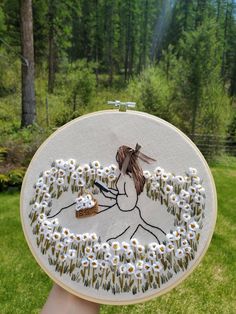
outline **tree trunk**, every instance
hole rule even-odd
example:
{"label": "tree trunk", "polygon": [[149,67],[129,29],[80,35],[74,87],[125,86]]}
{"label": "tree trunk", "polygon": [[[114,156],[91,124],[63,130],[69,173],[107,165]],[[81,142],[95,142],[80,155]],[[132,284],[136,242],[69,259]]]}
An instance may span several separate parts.
{"label": "tree trunk", "polygon": [[48,19],[49,24],[49,28],[48,47],[48,91],[49,93],[53,93],[54,88],[55,74],[55,60],[54,41],[54,13],[52,0],[49,3]]}
{"label": "tree trunk", "polygon": [[21,52],[25,60],[25,61],[22,65],[22,110],[21,127],[26,127],[34,123],[36,118],[36,103],[35,99],[34,78],[34,56],[33,33],[33,27],[32,4],[32,0],[21,0],[20,7],[21,34]]}

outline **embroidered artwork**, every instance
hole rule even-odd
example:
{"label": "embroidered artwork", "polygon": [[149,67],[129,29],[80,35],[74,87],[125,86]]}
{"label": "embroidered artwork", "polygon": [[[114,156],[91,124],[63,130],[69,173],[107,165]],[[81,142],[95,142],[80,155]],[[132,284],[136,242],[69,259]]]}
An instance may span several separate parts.
{"label": "embroidered artwork", "polygon": [[213,181],[208,166],[199,152],[186,136],[169,124],[162,120],[144,113],[133,112],[105,111],[78,118],[57,131],[40,147],[28,168],[22,188],[21,197],[21,216],[24,232],[30,248],[39,264],[55,282],[76,295],[94,302],[109,304],[127,304],[141,302],[166,292],[183,280],[199,262],[204,254],[212,236],[216,217],[216,199]]}
{"label": "embroidered artwork", "polygon": [[[180,175],[167,172],[160,167],[155,168],[153,172],[143,171],[138,162],[138,158],[148,163],[154,160],[139,152],[141,146],[137,145],[135,151],[125,145],[119,148],[116,157],[119,166],[112,164],[104,167],[98,160],[82,165],[74,159],[64,160],[60,159],[53,162],[50,169],[44,171],[39,177],[34,186],[35,194],[30,202],[31,210],[29,216],[33,234],[38,247],[43,255],[47,255],[48,261],[61,276],[69,276],[72,281],[81,282],[85,285],[98,290],[103,289],[114,294],[132,292],[133,294],[144,293],[150,288],[158,289],[177,273],[188,269],[189,262],[194,259],[204,219],[205,201],[205,190],[202,184],[202,180],[197,175],[197,169],[189,168],[185,174]],[[71,230],[60,221],[60,215],[62,211],[75,211],[75,218],[96,219],[96,215],[101,215],[116,206],[120,211],[131,212],[135,210],[139,213],[139,221],[132,231],[129,241],[118,241],[132,226],[125,227],[120,234],[112,234],[110,238],[104,239],[90,230],[86,233],[81,234],[79,230]],[[170,230],[164,230],[158,225],[158,221],[146,221],[143,217],[143,212],[149,208],[139,208],[139,197],[140,193],[145,193],[148,198],[165,206],[168,213],[174,217],[174,228]],[[136,199],[134,205],[129,209],[123,208],[119,198],[127,197],[125,176],[129,176],[134,182],[136,193]],[[53,207],[54,199],[58,199],[70,190],[74,197],[73,202],[57,210]],[[143,244],[142,239],[136,238],[136,234],[139,229],[142,229],[153,237],[153,242]],[[96,197],[101,192],[105,198],[114,201],[111,205],[98,203]],[[119,187],[119,182],[124,179],[122,191]],[[162,241],[158,238],[160,233],[162,234]]]}

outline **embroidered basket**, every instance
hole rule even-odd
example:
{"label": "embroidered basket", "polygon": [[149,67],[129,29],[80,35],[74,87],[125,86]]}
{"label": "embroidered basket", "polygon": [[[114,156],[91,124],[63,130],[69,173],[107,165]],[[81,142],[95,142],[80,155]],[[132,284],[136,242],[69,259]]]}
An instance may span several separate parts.
{"label": "embroidered basket", "polygon": [[94,203],[94,206],[89,208],[89,207],[78,210],[75,211],[75,214],[76,218],[84,218],[90,216],[96,215],[98,212],[98,203],[96,199],[95,199],[91,193],[86,193],[90,195],[91,195],[92,199]]}

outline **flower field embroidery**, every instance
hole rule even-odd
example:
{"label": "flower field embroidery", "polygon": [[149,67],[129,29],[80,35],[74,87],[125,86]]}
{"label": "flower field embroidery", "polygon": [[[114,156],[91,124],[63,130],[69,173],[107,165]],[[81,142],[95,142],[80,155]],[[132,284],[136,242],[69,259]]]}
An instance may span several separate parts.
{"label": "flower field embroidery", "polygon": [[[141,222],[134,231],[130,240],[121,242],[117,239],[126,232],[128,227],[122,233],[108,239],[103,239],[98,235],[92,232],[80,234],[78,230],[70,230],[61,224],[57,216],[64,210],[72,206],[75,211],[85,208],[81,205],[81,195],[87,195],[88,191],[96,198],[96,194],[101,193],[105,195],[109,192],[110,198],[114,199],[114,205],[99,204],[98,214],[101,214],[114,206],[118,206],[117,197],[120,193],[117,188],[117,183],[121,175],[115,164],[104,168],[98,160],[84,165],[79,165],[76,160],[70,159],[67,161],[57,160],[52,164],[50,169],[43,172],[39,177],[34,187],[34,195],[30,203],[30,211],[29,216],[32,229],[38,248],[42,254],[47,256],[49,264],[62,276],[69,276],[71,280],[82,284],[86,287],[92,287],[97,290],[102,289],[113,294],[124,293],[144,293],[150,289],[158,289],[178,273],[187,270],[190,263],[195,257],[200,237],[200,232],[203,226],[205,205],[205,190],[202,185],[202,181],[197,175],[197,170],[190,167],[184,176],[167,173],[162,168],[158,167],[152,172],[144,171],[145,184],[143,193],[154,202],[159,202],[165,206],[168,213],[173,216],[173,228],[167,232],[156,226],[150,224],[143,219],[141,210],[138,206],[138,197],[134,209],[139,211]],[[62,194],[68,192],[69,188],[74,196],[74,202],[52,214],[53,200],[60,198]],[[134,236],[139,227],[152,234],[155,241],[150,243],[143,243]],[[149,230],[149,225],[164,234],[165,240],[160,241],[156,234]],[[91,219],[88,217],[80,219]]]}

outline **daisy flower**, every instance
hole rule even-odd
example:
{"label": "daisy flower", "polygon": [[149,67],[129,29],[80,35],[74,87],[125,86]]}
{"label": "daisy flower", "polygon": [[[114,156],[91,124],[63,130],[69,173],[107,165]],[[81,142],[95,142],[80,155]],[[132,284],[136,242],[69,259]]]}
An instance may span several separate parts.
{"label": "daisy flower", "polygon": [[76,257],[76,250],[72,249],[69,250],[67,255],[69,259],[72,259]]}
{"label": "daisy flower", "polygon": [[160,185],[158,182],[152,182],[151,185],[151,191],[157,191],[159,189]]}
{"label": "daisy flower", "polygon": [[196,188],[194,186],[190,186],[188,190],[190,194],[191,195],[195,195],[196,193]]}
{"label": "daisy flower", "polygon": [[97,260],[93,260],[89,263],[91,264],[92,268],[96,269],[99,265],[98,261]]}
{"label": "daisy flower", "polygon": [[62,263],[63,262],[67,259],[67,255],[63,253],[59,255],[59,259]]}
{"label": "daisy flower", "polygon": [[111,261],[113,266],[117,266],[120,260],[118,255],[115,255],[112,259]]}
{"label": "daisy flower", "polygon": [[165,194],[169,194],[173,192],[173,186],[167,184],[164,188],[164,190]]}
{"label": "daisy flower", "polygon": [[60,242],[58,242],[57,244],[56,242],[55,249],[59,251],[63,251],[64,247],[64,244]]}
{"label": "daisy flower", "polygon": [[139,242],[136,238],[132,238],[130,241],[130,242],[133,247],[137,247],[139,243]]}
{"label": "daisy flower", "polygon": [[171,242],[167,244],[166,247],[166,251],[169,252],[170,252],[174,250],[174,246]]}
{"label": "daisy flower", "polygon": [[83,241],[83,236],[80,234],[76,234],[75,236],[75,240],[78,244],[79,243]]}
{"label": "daisy flower", "polygon": [[105,251],[109,251],[110,249],[110,248],[109,244],[105,242],[106,243],[102,243],[101,246],[102,250]]}
{"label": "daisy flower", "polygon": [[164,244],[160,244],[160,246],[159,244],[157,250],[159,254],[164,254],[166,252],[166,248]]}
{"label": "daisy flower", "polygon": [[130,244],[126,243],[128,242],[123,241],[121,244],[121,247],[124,249],[122,250],[128,251],[126,250],[130,249]]}
{"label": "daisy flower", "polygon": [[119,271],[121,274],[125,274],[127,271],[127,269],[125,265],[121,265],[119,268]]}
{"label": "daisy flower", "polygon": [[144,262],[142,260],[138,260],[136,263],[136,267],[138,270],[142,270],[144,265]]}
{"label": "daisy flower", "polygon": [[96,243],[96,245],[95,243],[93,247],[94,251],[95,253],[96,251],[96,253],[100,251],[101,247],[102,246],[98,243]]}
{"label": "daisy flower", "polygon": [[158,247],[158,243],[154,242],[150,242],[152,243],[149,243],[148,248],[151,250],[156,251]]}
{"label": "daisy flower", "polygon": [[55,161],[56,166],[59,168],[63,168],[65,163],[66,162],[62,159],[59,159]]}
{"label": "daisy flower", "polygon": [[156,253],[153,251],[149,251],[147,255],[149,256],[147,257],[151,260],[154,260],[156,257]]}
{"label": "daisy flower", "polygon": [[187,234],[186,237],[190,240],[191,240],[195,239],[196,235],[195,232],[194,232],[190,230]]}
{"label": "daisy flower", "polygon": [[155,174],[160,175],[164,172],[164,169],[160,168],[162,167],[158,167],[154,170]]}
{"label": "daisy flower", "polygon": [[132,249],[130,249],[126,251],[125,254],[126,258],[131,259],[133,258],[134,254]]}
{"label": "daisy flower", "polygon": [[63,228],[62,233],[62,234],[64,237],[68,237],[70,234],[70,230],[67,228]]}
{"label": "daisy flower", "polygon": [[110,260],[112,256],[110,252],[109,254],[108,252],[104,254],[104,259],[106,260]]}
{"label": "daisy flower", "polygon": [[139,280],[142,280],[143,278],[143,273],[140,271],[136,271],[135,274],[135,278]]}
{"label": "daisy flower", "polygon": [[174,193],[170,194],[170,195],[169,199],[172,204],[176,204],[177,203],[179,198],[178,197],[175,193]]}
{"label": "daisy flower", "polygon": [[143,267],[143,268],[145,272],[150,272],[152,268],[152,265],[148,262],[146,262]]}
{"label": "daisy flower", "polygon": [[38,220],[41,224],[45,219],[46,221],[46,215],[44,213],[40,213],[42,214],[39,214],[38,219]]}
{"label": "daisy flower", "polygon": [[64,179],[61,177],[60,177],[56,180],[56,184],[59,186],[65,185],[64,184]]}
{"label": "daisy flower", "polygon": [[143,254],[145,251],[145,247],[144,246],[139,244],[137,247],[137,251],[139,254]]}
{"label": "daisy flower", "polygon": [[127,273],[129,274],[133,274],[135,271],[135,266],[131,263],[127,263]]}
{"label": "daisy flower", "polygon": [[191,217],[188,213],[184,213],[182,216],[184,221],[187,222],[191,219]]}
{"label": "daisy flower", "polygon": [[112,250],[116,251],[120,250],[120,243],[117,241],[113,242],[112,242],[111,246]]}
{"label": "daisy flower", "polygon": [[54,232],[52,236],[53,240],[55,241],[59,241],[61,238],[61,234],[58,232]]}
{"label": "daisy flower", "polygon": [[156,272],[160,272],[163,267],[161,263],[159,262],[155,262],[152,266],[152,267],[155,273]]}
{"label": "daisy flower", "polygon": [[193,176],[197,175],[197,170],[194,168],[190,167],[187,172],[187,173],[189,176]]}
{"label": "daisy flower", "polygon": [[169,233],[165,235],[167,236],[165,237],[169,240],[167,241],[174,241],[175,239],[174,235],[170,233]]}
{"label": "daisy flower", "polygon": [[100,166],[100,162],[96,160],[97,161],[93,161],[92,163],[92,167],[96,169],[99,169],[101,165]]}
{"label": "daisy flower", "polygon": [[188,204],[186,204],[183,208],[185,212],[187,212],[191,211],[191,206]]}
{"label": "daisy flower", "polygon": [[175,256],[178,258],[183,258],[184,256],[185,255],[183,250],[181,249],[177,249],[175,253]]}
{"label": "daisy flower", "polygon": [[81,262],[82,266],[87,268],[89,266],[89,262],[87,258],[83,258]]}
{"label": "daisy flower", "polygon": [[117,166],[113,164],[112,163],[109,167],[109,168],[111,172],[115,172],[117,170]]}
{"label": "daisy flower", "polygon": [[88,254],[87,255],[88,260],[92,261],[93,260],[94,260],[96,256],[95,253],[92,252]]}
{"label": "daisy flower", "polygon": [[191,222],[188,226],[191,231],[195,231],[199,229],[199,226],[197,222],[193,221],[194,222]]}
{"label": "daisy flower", "polygon": [[145,170],[144,172],[143,170],[143,175],[145,179],[149,179],[151,176],[151,175],[150,171]]}

